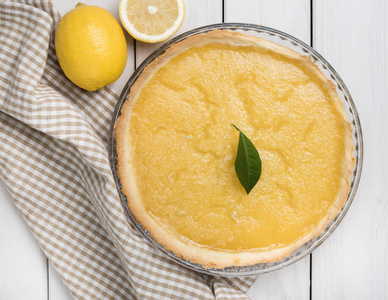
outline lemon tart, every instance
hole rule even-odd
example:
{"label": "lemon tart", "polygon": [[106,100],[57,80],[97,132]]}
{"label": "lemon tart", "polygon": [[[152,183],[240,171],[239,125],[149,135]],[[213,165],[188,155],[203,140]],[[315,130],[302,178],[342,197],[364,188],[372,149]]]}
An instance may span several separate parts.
{"label": "lemon tart", "polygon": [[[278,261],[323,231],[325,227],[341,210],[349,193],[351,176],[355,163],[351,127],[334,86],[309,59],[292,50],[266,40],[241,33],[222,30],[195,35],[173,45],[145,68],[132,87],[115,126],[118,175],[130,209],[136,218],[159,244],[183,258],[207,268],[220,268]],[[237,125],[254,144],[261,155],[262,173],[257,185],[247,194],[237,178],[234,166],[239,136],[229,124]]]}

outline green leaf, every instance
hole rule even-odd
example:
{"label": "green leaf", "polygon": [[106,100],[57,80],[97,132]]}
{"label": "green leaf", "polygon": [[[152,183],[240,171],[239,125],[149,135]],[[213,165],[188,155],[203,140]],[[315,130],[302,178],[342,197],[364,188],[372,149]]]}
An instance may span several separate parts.
{"label": "green leaf", "polygon": [[239,131],[239,140],[236,158],[235,163],[235,168],[236,174],[240,182],[248,194],[257,183],[261,175],[262,166],[260,157],[258,152],[254,145],[250,140],[238,127],[233,124],[230,125],[234,127]]}

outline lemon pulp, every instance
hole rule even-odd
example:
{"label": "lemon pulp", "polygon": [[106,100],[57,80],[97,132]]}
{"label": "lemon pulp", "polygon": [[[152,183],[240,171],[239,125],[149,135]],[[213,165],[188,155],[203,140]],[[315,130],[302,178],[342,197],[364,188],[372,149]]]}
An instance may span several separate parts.
{"label": "lemon pulp", "polygon": [[140,41],[152,43],[163,41],[173,35],[180,27],[184,19],[185,12],[185,8],[183,0],[120,0],[119,9],[120,18],[124,26],[131,36]]}
{"label": "lemon pulp", "polygon": [[[160,35],[173,26],[178,17],[179,12],[178,5],[176,0],[169,1],[161,0],[151,0],[143,1],[145,0],[137,1],[128,1],[126,10],[128,15],[128,19],[132,20],[132,24],[137,31],[144,33],[148,35]],[[148,22],[144,22],[144,16],[147,15]]]}
{"label": "lemon pulp", "polygon": [[[252,46],[235,46],[222,43],[211,43],[203,46],[191,48],[175,56],[155,73],[142,89],[132,111],[130,126],[132,160],[138,191],[147,212],[163,227],[175,233],[178,239],[189,241],[202,247],[227,250],[272,249],[290,245],[313,230],[325,215],[335,201],[341,185],[342,170],[345,148],[343,119],[323,83],[297,60],[291,60],[270,51]],[[235,175],[234,164],[238,141],[238,133],[231,126],[231,122],[239,127],[252,141],[259,151],[262,161],[262,176],[248,196]]]}

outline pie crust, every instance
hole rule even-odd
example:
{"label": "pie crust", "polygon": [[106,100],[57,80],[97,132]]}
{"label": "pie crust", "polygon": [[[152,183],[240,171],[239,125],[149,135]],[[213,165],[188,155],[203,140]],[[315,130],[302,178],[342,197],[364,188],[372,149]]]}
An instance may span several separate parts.
{"label": "pie crust", "polygon": [[[189,37],[182,41],[173,45],[165,52],[147,66],[131,88],[129,96],[122,108],[120,117],[115,124],[115,132],[117,155],[117,169],[122,187],[122,191],[128,200],[128,206],[136,218],[155,240],[168,250],[173,251],[176,255],[192,262],[201,264],[205,268],[222,268],[230,266],[241,266],[278,261],[285,257],[305,243],[322,232],[330,221],[340,212],[346,201],[350,188],[350,182],[355,163],[355,159],[353,155],[354,148],[351,127],[335,89],[334,84],[324,76],[317,66],[306,57],[301,55],[294,51],[269,41],[241,33],[222,30],[216,30],[210,32]],[[212,43],[218,43],[231,45],[237,47],[252,46],[267,50],[274,55],[279,55],[291,61],[298,61],[311,75],[322,82],[328,97],[342,119],[343,125],[343,137],[344,147],[342,173],[339,179],[340,183],[337,195],[324,216],[320,220],[316,226],[305,235],[289,245],[266,248],[238,250],[218,249],[199,245],[180,235],[167,226],[161,226],[160,221],[148,212],[142,200],[138,186],[138,178],[133,167],[132,140],[131,142],[130,128],[132,112],[142,90],[158,70],[179,54],[193,47],[200,47]]]}

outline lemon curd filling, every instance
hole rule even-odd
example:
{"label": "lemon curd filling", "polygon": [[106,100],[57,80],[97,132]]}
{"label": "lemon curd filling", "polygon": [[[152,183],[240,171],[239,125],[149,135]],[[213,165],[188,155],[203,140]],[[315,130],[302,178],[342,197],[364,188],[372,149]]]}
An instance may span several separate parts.
{"label": "lemon curd filling", "polygon": [[[264,47],[214,42],[192,47],[174,56],[156,71],[141,89],[132,108],[129,129],[130,162],[132,166],[138,196],[146,213],[161,227],[183,242],[211,249],[221,249],[232,252],[242,250],[283,248],[294,243],[314,230],[335,203],[343,182],[343,162],[345,158],[345,126],[344,117],[329,93],[330,85],[306,67],[304,61],[290,58]],[[235,174],[234,164],[238,142],[238,132],[231,127],[232,123],[239,127],[255,145],[259,152],[262,162],[262,172],[260,180],[248,196]]]}

